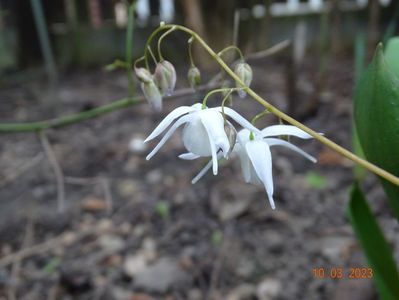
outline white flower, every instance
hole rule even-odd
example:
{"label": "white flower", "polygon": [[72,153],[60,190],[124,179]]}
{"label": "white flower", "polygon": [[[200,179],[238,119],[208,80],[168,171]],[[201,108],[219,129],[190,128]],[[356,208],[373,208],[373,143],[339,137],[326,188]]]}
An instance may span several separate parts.
{"label": "white flower", "polygon": [[[270,147],[277,145],[284,146],[302,155],[311,161],[315,163],[316,159],[296,146],[284,140],[276,138],[272,138],[273,136],[288,135],[295,136],[304,139],[309,139],[313,137],[295,126],[287,125],[274,125],[265,128],[262,131],[253,133],[253,140],[250,139],[251,131],[247,129],[243,129],[237,133],[237,142],[234,148],[233,152],[239,155],[244,180],[248,183],[257,184],[263,184],[267,193],[271,207],[275,210],[275,204],[273,198],[272,158],[271,156]],[[212,165],[211,161],[193,178],[192,183],[194,184],[205,175]],[[186,159],[195,159],[195,157],[187,155],[179,158]],[[219,154],[218,159],[223,157]]]}
{"label": "white flower", "polygon": [[271,136],[290,135],[305,139],[313,138],[311,136],[302,130],[294,126],[286,125],[273,125],[262,130],[260,134],[254,133],[253,135],[253,139],[250,138],[251,132],[246,129],[241,130],[237,136],[237,144],[234,150],[239,156],[244,179],[247,183],[258,184],[263,184],[265,188],[272,209],[275,209],[275,205],[273,197],[272,157],[271,156],[270,147],[273,146],[278,145],[286,147],[302,155],[306,158],[315,163],[316,159],[296,146],[284,140],[276,138],[272,138]]}
{"label": "white flower", "polygon": [[[148,137],[144,142],[152,140],[166,130],[173,121],[177,120],[169,129],[157,145],[146,157],[147,160],[151,159],[176,130],[181,125],[185,124],[182,134],[183,143],[188,153],[179,156],[180,158],[187,159],[194,159],[203,156],[212,156],[212,160],[213,174],[216,175],[218,171],[218,157],[222,156],[227,159],[232,147],[230,140],[224,129],[225,121],[222,115],[222,108],[220,107],[202,109],[202,104],[198,103],[191,106],[183,106],[177,108],[167,115]],[[225,106],[224,113],[243,127],[260,134],[260,131],[235,111]]]}

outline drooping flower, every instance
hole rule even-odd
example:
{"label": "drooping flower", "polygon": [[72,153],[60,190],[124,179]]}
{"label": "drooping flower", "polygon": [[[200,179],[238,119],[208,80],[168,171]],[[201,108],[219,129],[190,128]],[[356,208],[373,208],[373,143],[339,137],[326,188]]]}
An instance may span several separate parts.
{"label": "drooping flower", "polygon": [[[233,152],[239,156],[242,171],[244,179],[247,183],[251,183],[256,185],[263,184],[265,188],[272,209],[276,209],[273,197],[272,159],[270,149],[271,146],[284,146],[300,154],[311,161],[315,163],[316,159],[296,146],[284,140],[277,138],[273,138],[273,136],[288,135],[295,136],[304,139],[309,139],[313,137],[295,126],[287,125],[274,125],[265,128],[259,132],[252,132],[245,128],[239,131],[237,135],[237,142],[234,148]],[[211,166],[211,161],[193,178],[192,183],[195,184],[198,180],[204,176]],[[188,154],[178,156],[183,159],[194,159],[198,158]],[[219,159],[223,157],[219,155]]]}
{"label": "drooping flower", "polygon": [[313,137],[302,130],[294,126],[288,125],[273,125],[262,130],[260,134],[252,133],[246,129],[241,130],[237,136],[237,144],[234,150],[238,155],[240,159],[242,172],[244,179],[247,183],[258,184],[263,184],[265,188],[272,209],[275,209],[275,205],[273,197],[272,157],[270,150],[270,146],[284,146],[300,154],[311,161],[315,163],[316,159],[296,146],[284,140],[272,137],[274,136],[287,135],[295,136],[304,139],[309,139]]}
{"label": "drooping flower", "polygon": [[[182,134],[183,143],[188,152],[180,158],[191,159],[207,156],[211,156],[212,160],[213,174],[216,175],[218,171],[218,159],[220,155],[227,159],[235,143],[231,141],[234,135],[230,130],[227,134],[225,128],[226,121],[223,117],[221,107],[209,108],[203,108],[201,103],[197,103],[191,106],[183,106],[177,108],[167,115],[148,137],[144,142],[148,142],[158,136],[163,132],[174,122],[174,123],[164,135],[160,142],[156,146],[146,157],[147,160],[151,159],[176,130],[179,126],[185,125]],[[232,109],[225,107],[223,110],[226,116],[230,117],[243,127],[260,134],[260,131],[240,115]]]}
{"label": "drooping flower", "polygon": [[162,96],[159,89],[155,83],[154,78],[148,70],[144,68],[136,68],[135,66],[135,73],[137,77],[140,81],[141,83],[140,85],[144,95],[147,100],[153,107],[156,111],[161,111],[162,109]]}
{"label": "drooping flower", "polygon": [[[252,69],[251,68],[248,64],[243,61],[240,61],[236,66],[234,71],[237,76],[242,80],[245,85],[249,87],[252,81],[253,75]],[[243,90],[239,89],[238,92],[240,98],[244,98],[246,96],[246,92]],[[240,84],[236,83],[237,88],[241,88],[242,87]]]}
{"label": "drooping flower", "polygon": [[191,66],[188,71],[187,76],[188,82],[189,80],[190,87],[194,89],[200,84],[201,80],[201,76],[200,72],[198,68],[194,66]]}
{"label": "drooping flower", "polygon": [[170,96],[173,92],[175,88],[176,80],[176,72],[174,67],[169,61],[163,60],[161,62],[157,63],[154,75],[155,82],[161,91],[163,95]]}
{"label": "drooping flower", "polygon": [[162,96],[157,86],[154,82],[153,80],[150,81],[141,83],[141,88],[145,97],[147,100],[153,107],[158,112],[162,110]]}

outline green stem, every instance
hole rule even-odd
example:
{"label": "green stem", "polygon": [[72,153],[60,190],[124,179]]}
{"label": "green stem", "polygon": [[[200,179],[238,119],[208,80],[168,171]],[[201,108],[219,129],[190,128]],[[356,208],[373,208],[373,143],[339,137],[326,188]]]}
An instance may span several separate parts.
{"label": "green stem", "polygon": [[54,119],[43,121],[33,122],[0,124],[0,133],[33,132],[51,128],[58,128],[90,119],[112,112],[118,110],[131,106],[140,102],[140,98],[124,98],[113,102],[93,109],[82,112],[61,117]]}
{"label": "green stem", "polygon": [[256,122],[261,118],[266,115],[270,113],[268,110],[265,110],[263,111],[252,118],[251,122],[254,126]]}
{"label": "green stem", "polygon": [[158,54],[160,61],[163,61],[164,59],[162,55],[161,48],[161,44],[163,39],[168,35],[176,29],[173,27],[167,31],[163,34],[162,35],[158,40]]}
{"label": "green stem", "polygon": [[221,105],[223,118],[226,120],[225,114],[224,110],[225,104],[234,90],[235,89],[230,88],[229,92],[226,94],[222,101]]}
{"label": "green stem", "polygon": [[188,42],[189,46],[188,44],[188,51],[190,63],[190,67],[195,67],[195,66],[192,53],[192,45],[194,41],[193,37],[192,39],[191,37]]}
{"label": "green stem", "polygon": [[216,93],[220,93],[228,91],[228,92],[232,92],[236,90],[238,90],[241,88],[219,88],[221,89],[216,89],[211,91],[207,94],[206,95],[203,100],[202,105],[202,109],[205,109],[206,107],[207,101],[210,96]]}
{"label": "green stem", "polygon": [[244,57],[241,51],[237,46],[232,45],[230,46],[229,46],[220,51],[217,55],[220,57],[225,53],[230,50],[235,50],[239,55],[241,61],[244,61]]}
{"label": "green stem", "polygon": [[128,84],[128,88],[129,96],[133,96],[135,93],[135,88],[132,71],[133,72],[132,66],[133,52],[133,44],[134,22],[134,13],[136,1],[135,1],[131,4],[125,4],[128,5],[128,22],[126,34],[126,54],[127,70]]}

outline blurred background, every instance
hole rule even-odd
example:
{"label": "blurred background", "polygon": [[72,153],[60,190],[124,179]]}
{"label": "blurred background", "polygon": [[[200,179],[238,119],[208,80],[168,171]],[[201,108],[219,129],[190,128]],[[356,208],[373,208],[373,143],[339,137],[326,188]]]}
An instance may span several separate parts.
{"label": "blurred background", "polygon": [[[185,299],[260,299],[378,299],[371,279],[331,279],[331,269],[342,268],[347,274],[352,267],[368,267],[345,215],[349,187],[353,181],[353,164],[315,141],[291,141],[319,159],[316,166],[288,151],[276,149],[273,153],[276,211],[270,209],[263,188],[244,184],[238,163],[233,159],[223,164],[217,178],[209,174],[194,186],[190,181],[207,161],[181,161],[176,156],[185,150],[177,133],[150,162],[144,159],[155,143],[143,144],[144,139],[164,116],[176,107],[199,102],[210,88],[233,83],[222,76],[214,77],[220,70],[202,49],[194,47],[194,61],[201,70],[202,86],[196,91],[189,89],[186,76],[189,65],[186,34],[174,32],[163,41],[163,56],[177,67],[178,78],[176,95],[164,99],[164,111],[160,114],[154,113],[145,101],[131,107],[62,128],[47,130],[43,133],[0,133],[0,299],[114,299],[118,300]],[[352,148],[352,95],[357,80],[369,62],[378,43],[398,34],[399,2],[394,0],[283,0],[279,1],[139,0],[134,2],[113,0],[0,0],[0,123],[39,121],[90,110],[128,96],[141,96],[138,81],[132,79],[130,71],[131,62],[142,55],[146,39],[161,21],[185,25],[200,34],[216,52],[234,43],[241,48],[254,72],[253,90],[282,110],[347,148]],[[399,257],[398,224],[393,221],[382,191],[374,177],[367,177],[365,184],[374,211]],[[249,119],[264,109],[253,100],[233,98],[233,108]],[[271,115],[256,124],[260,127],[280,122]],[[325,268],[325,279],[315,275],[320,268]],[[209,102],[218,106],[221,99],[214,97]],[[235,57],[226,55],[226,61],[233,65]]]}

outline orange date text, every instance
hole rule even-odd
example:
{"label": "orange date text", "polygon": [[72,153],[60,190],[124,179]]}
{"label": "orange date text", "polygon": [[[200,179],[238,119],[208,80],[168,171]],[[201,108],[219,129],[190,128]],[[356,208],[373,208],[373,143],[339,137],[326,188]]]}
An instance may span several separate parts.
{"label": "orange date text", "polygon": [[347,268],[341,267],[333,267],[329,268],[319,267],[312,269],[312,274],[314,278],[323,279],[369,279],[373,278],[373,269],[365,267],[351,267]]}

